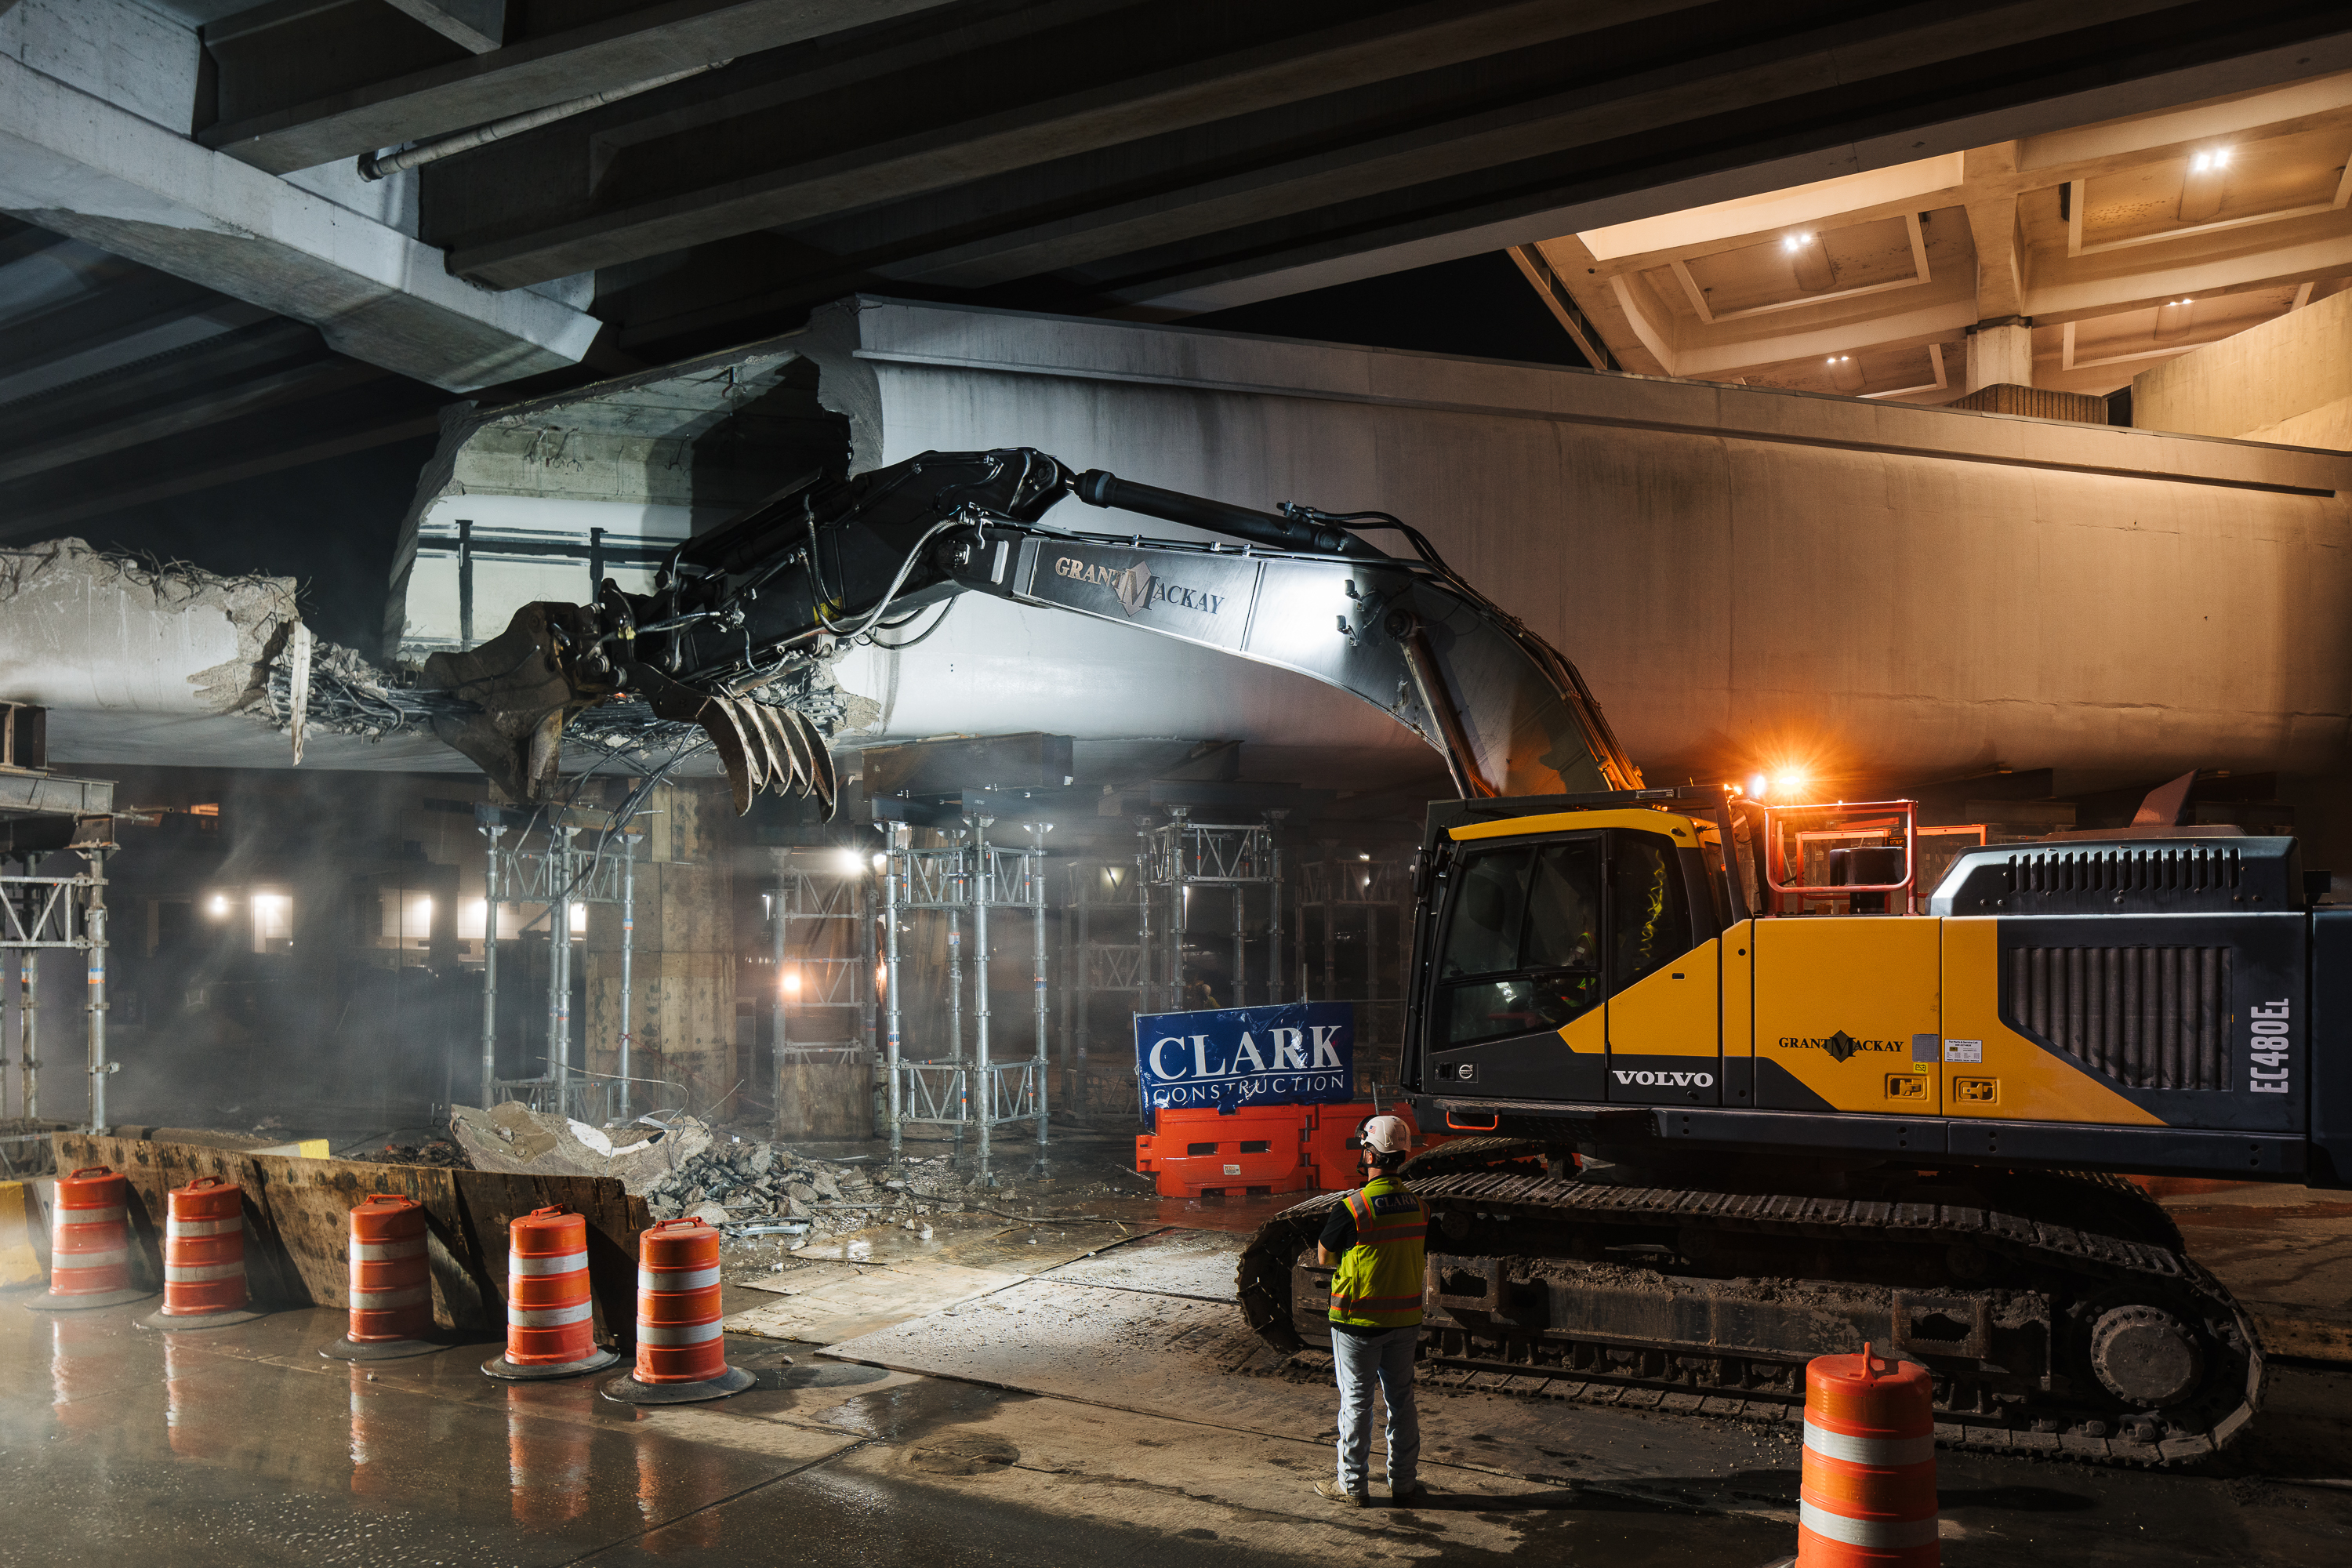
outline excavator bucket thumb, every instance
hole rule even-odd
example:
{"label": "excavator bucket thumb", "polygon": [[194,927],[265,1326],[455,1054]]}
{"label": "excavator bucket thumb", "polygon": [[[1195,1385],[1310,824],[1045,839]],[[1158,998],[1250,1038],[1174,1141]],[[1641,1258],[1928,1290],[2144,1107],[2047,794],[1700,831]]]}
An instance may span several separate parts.
{"label": "excavator bucket thumb", "polygon": [[664,721],[694,723],[709,738],[729,781],[737,816],[744,815],[763,787],[781,796],[809,795],[818,800],[826,821],[835,815],[838,797],[837,775],[824,739],[799,711],[747,698],[713,696],[679,683],[642,664],[631,668],[629,686]]}

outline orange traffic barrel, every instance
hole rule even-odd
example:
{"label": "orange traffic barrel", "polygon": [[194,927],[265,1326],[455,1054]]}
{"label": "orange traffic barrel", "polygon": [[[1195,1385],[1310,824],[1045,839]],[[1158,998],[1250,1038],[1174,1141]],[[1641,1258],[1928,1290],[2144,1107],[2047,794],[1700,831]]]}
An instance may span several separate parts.
{"label": "orange traffic barrel", "polygon": [[1937,1568],[1940,1562],[1930,1377],[1925,1367],[1880,1356],[1866,1343],[1862,1353],[1816,1357],[1808,1363],[1797,1568]]}
{"label": "orange traffic barrel", "polygon": [[514,1220],[509,1225],[507,1349],[481,1367],[486,1375],[510,1380],[554,1378],[599,1370],[617,1361],[616,1354],[595,1345],[584,1216],[551,1205]]}
{"label": "orange traffic barrel", "polygon": [[130,1238],[127,1212],[129,1184],[125,1177],[102,1165],[79,1169],[56,1182],[50,1280],[47,1296],[26,1303],[36,1310],[73,1310],[108,1306],[139,1299],[150,1293],[131,1286]]}
{"label": "orange traffic barrel", "polygon": [[344,1360],[372,1360],[419,1354],[441,1348],[425,1338],[434,1331],[425,1211],[416,1200],[397,1194],[373,1194],[350,1212],[349,1260],[350,1299],[347,1337],[322,1349],[320,1354]]}
{"label": "orange traffic barrel", "polygon": [[168,1192],[163,1258],[164,1300],[161,1310],[140,1321],[145,1327],[177,1330],[219,1327],[252,1320],[258,1315],[249,1310],[244,1261],[244,1226],[241,1188],[216,1177],[204,1177]]}
{"label": "orange traffic barrel", "polygon": [[719,1232],[698,1217],[661,1221],[641,1234],[635,1320],[636,1353],[634,1373],[604,1385],[606,1397],[630,1403],[682,1403],[730,1394],[753,1384],[753,1375],[726,1363],[723,1340]]}

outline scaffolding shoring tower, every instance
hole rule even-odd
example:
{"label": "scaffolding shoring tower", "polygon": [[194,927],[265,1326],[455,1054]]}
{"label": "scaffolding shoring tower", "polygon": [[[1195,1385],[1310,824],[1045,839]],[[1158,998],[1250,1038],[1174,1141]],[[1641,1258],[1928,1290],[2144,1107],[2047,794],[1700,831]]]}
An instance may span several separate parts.
{"label": "scaffolding shoring tower", "polygon": [[[778,872],[770,907],[773,974],[772,1043],[778,1061],[853,1063],[869,1060],[877,1012],[873,979],[876,962],[871,883],[859,851],[834,850],[820,852],[837,862],[843,854],[859,857],[854,868],[811,867],[803,858],[818,851],[777,851]],[[793,1018],[802,1020],[802,1035],[794,1037]]]}
{"label": "scaffolding shoring tower", "polygon": [[[70,778],[39,770],[37,745],[23,745],[17,729],[37,723],[24,717],[39,711],[20,704],[0,704],[9,746],[0,750],[0,987],[15,991],[17,1012],[16,1114],[28,1122],[38,1120],[38,981],[43,953],[81,954],[86,982],[84,1002],[89,1130],[100,1133],[107,1128],[106,1083],[119,1065],[107,1058],[108,947],[105,861],[113,846],[112,782]],[[86,868],[78,874],[42,874],[48,855],[60,852],[79,855]],[[0,1040],[0,1068],[5,1068],[5,1042]],[[33,765],[14,765],[21,756]]]}
{"label": "scaffolding shoring tower", "polygon": [[[986,836],[995,818],[973,814],[957,845],[915,849],[907,824],[885,824],[885,1042],[889,1131],[892,1159],[899,1158],[908,1124],[941,1126],[976,1134],[980,1176],[990,1181],[992,1130],[1007,1123],[1034,1120],[1037,1164],[1043,1167],[1049,1141],[1047,939],[1045,928],[1045,823],[1026,824],[1034,843],[1026,848],[992,846]],[[899,954],[900,916],[918,910],[940,911],[951,921],[950,1050],[946,1057],[908,1059],[902,1054]],[[1033,1056],[1003,1061],[992,1057],[989,973],[991,910],[1026,910],[1031,919],[1034,962],[1034,1035]],[[961,931],[965,915],[971,928],[971,1052],[964,1053]]]}
{"label": "scaffolding shoring tower", "polygon": [[[1402,979],[1410,959],[1410,877],[1407,866],[1393,860],[1336,857],[1327,845],[1325,858],[1301,863],[1295,937],[1299,996],[1302,1000],[1352,1003],[1358,1007],[1359,1047],[1401,1048],[1402,1038]],[[1360,954],[1361,985],[1346,984],[1339,955],[1344,942]],[[1394,959],[1397,985],[1384,989],[1381,978],[1386,959]]]}
{"label": "scaffolding shoring tower", "polygon": [[[1231,917],[1226,935],[1231,944],[1230,1006],[1275,1004],[1282,1001],[1282,858],[1276,835],[1285,810],[1268,810],[1255,823],[1195,822],[1186,805],[1167,806],[1168,823],[1156,825],[1149,816],[1136,818],[1139,846],[1137,860],[1142,896],[1139,939],[1139,1012],[1168,1012],[1186,1010],[1184,954],[1188,941],[1208,942],[1207,912],[1194,908],[1194,893],[1222,888],[1230,891]],[[1265,966],[1254,1003],[1249,994],[1247,900],[1251,888],[1265,889]]]}
{"label": "scaffolding shoring tower", "polygon": [[1093,1056],[1091,1003],[1098,994],[1124,997],[1129,1014],[1144,1011],[1140,935],[1144,886],[1139,872],[1140,857],[1117,859],[1092,856],[1065,861],[1068,895],[1063,908],[1062,1029],[1069,1051],[1076,1110],[1083,1116],[1093,1107],[1088,1068],[1103,1060],[1126,1058],[1124,1034],[1099,1058]]}
{"label": "scaffolding shoring tower", "polygon": [[[485,1107],[509,1099],[593,1124],[629,1118],[632,1110],[631,991],[634,931],[634,858],[636,837],[623,824],[583,847],[581,828],[560,819],[547,825],[540,848],[528,848],[530,826],[522,826],[511,849],[501,845],[509,813],[504,807],[477,807],[477,824],[486,841],[482,1064]],[[499,1079],[496,1066],[499,914],[500,903],[542,903],[542,913],[516,931],[517,938],[544,920],[550,933],[546,1068],[536,1077]],[[617,904],[622,916],[621,972],[616,1070],[610,1078],[573,1068],[571,1052],[572,908],[594,903]]]}

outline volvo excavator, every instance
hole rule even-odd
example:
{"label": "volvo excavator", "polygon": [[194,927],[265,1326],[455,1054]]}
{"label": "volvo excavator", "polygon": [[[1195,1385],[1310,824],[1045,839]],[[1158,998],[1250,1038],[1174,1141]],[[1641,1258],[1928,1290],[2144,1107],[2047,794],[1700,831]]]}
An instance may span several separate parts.
{"label": "volvo excavator", "polygon": [[[1961,851],[1933,891],[1915,888],[1916,833],[1905,831],[1879,895],[1790,893],[1781,821],[1733,789],[1645,788],[1570,662],[1454,574],[1418,531],[1387,514],[1254,510],[1156,489],[1024,448],[925,455],[854,478],[812,479],[676,548],[646,595],[604,582],[593,605],[529,605],[486,646],[432,657],[412,698],[439,733],[520,800],[557,790],[565,738],[700,737],[717,750],[741,811],[761,789],[838,799],[821,706],[826,663],[856,638],[891,635],[966,592],[1094,616],[1303,672],[1377,705],[1443,753],[1458,797],[1432,805],[1418,859],[1402,1089],[1422,1127],[1456,1134],[1405,1171],[1431,1208],[1425,1356],[1472,1386],[1676,1411],[1781,1418],[1802,1405],[1806,1360],[1872,1342],[1930,1371],[1941,1438],[1953,1445],[2152,1466],[2189,1462],[2227,1445],[2260,1406],[2265,1363],[2254,1325],[2142,1189],[2115,1173],[2343,1184],[2352,1170],[2352,913],[2312,905],[2291,838],[2166,837],[1981,846]],[[1315,1258],[1329,1194],[1285,1210],[1260,1229],[1240,1264],[1242,1310],[1270,1344],[1309,1360],[1327,1342],[1328,1271]],[[1044,519],[1066,497],[1188,527],[1202,541],[1067,531]]]}

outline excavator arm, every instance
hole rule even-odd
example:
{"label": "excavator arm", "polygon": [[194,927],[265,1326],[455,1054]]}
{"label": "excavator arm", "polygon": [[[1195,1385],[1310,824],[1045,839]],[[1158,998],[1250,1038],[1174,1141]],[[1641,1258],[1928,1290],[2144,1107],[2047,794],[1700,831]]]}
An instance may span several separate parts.
{"label": "excavator arm", "polygon": [[[597,706],[641,702],[655,724],[696,726],[712,742],[743,811],[761,789],[817,795],[830,812],[837,792],[826,738],[797,700],[814,670],[854,641],[909,626],[928,607],[966,592],[1086,615],[1294,670],[1359,696],[1415,731],[1444,756],[1457,793],[1467,797],[1638,788],[1640,782],[1570,663],[1451,571],[1413,531],[1377,513],[1339,517],[1296,506],[1271,514],[1126,481],[1099,469],[1080,473],[1032,448],[927,454],[850,480],[803,480],[673,552],[649,595],[626,595],[607,579],[594,605],[526,605],[501,636],[470,651],[433,655],[422,681],[467,705],[435,719],[436,731],[519,799],[541,799],[554,784],[565,727]],[[1069,497],[1220,535],[1208,542],[1073,531],[1045,524],[1044,515]],[[1416,553],[1391,556],[1358,535],[1369,519],[1405,534]]]}

